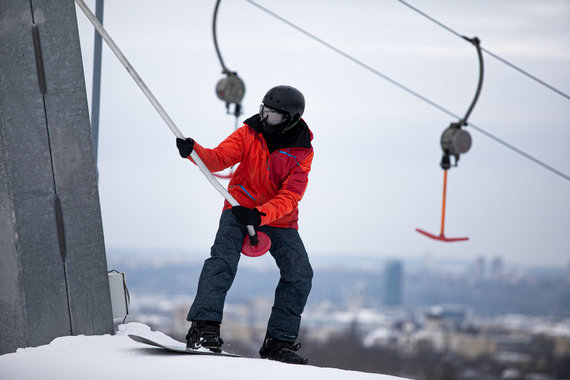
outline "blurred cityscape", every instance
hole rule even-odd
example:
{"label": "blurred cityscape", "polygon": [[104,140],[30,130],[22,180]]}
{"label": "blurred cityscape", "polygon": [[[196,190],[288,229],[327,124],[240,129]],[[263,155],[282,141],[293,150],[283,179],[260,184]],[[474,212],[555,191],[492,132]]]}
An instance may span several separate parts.
{"label": "blurred cityscape", "polygon": [[[313,365],[381,373],[423,380],[442,379],[458,380],[485,379],[541,380],[570,379],[570,264],[565,268],[517,267],[504,262],[500,257],[479,257],[472,261],[439,261],[427,255],[418,260],[342,257],[312,258],[315,275],[312,291],[303,316],[300,340],[303,345],[301,351]],[[109,268],[125,273],[130,296],[130,313],[125,322],[141,322],[183,341],[189,326],[186,315],[194,295],[204,255],[177,254],[173,253],[109,251]],[[273,291],[280,275],[269,254],[257,259],[243,258],[235,280],[227,298],[222,329],[226,350],[250,357],[257,357],[273,301]]]}

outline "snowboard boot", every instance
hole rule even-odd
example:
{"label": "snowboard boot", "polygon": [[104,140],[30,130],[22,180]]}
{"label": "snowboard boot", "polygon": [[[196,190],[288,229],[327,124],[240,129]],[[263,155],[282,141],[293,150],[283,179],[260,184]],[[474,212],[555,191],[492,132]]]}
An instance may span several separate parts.
{"label": "snowboard boot", "polygon": [[293,343],[279,340],[267,334],[264,340],[264,342],[259,352],[261,358],[294,364],[307,364],[308,360],[296,353],[302,345],[300,343],[294,344]]}
{"label": "snowboard boot", "polygon": [[224,343],[220,336],[220,323],[211,321],[193,321],[186,337],[188,349],[196,349],[203,347],[208,349],[213,352],[217,353],[221,353],[221,347]]}

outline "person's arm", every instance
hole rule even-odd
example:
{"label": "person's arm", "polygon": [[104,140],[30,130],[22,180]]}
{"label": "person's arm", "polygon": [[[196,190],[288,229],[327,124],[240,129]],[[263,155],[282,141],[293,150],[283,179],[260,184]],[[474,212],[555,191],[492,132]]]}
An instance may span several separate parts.
{"label": "person's arm", "polygon": [[278,194],[269,201],[260,206],[256,207],[261,215],[261,225],[268,224],[285,216],[297,208],[298,202],[302,199],[308,184],[308,175],[311,169],[311,165],[314,154],[311,152],[297,165],[284,182]]}
{"label": "person's arm", "polygon": [[242,127],[235,131],[223,141],[215,148],[211,149],[203,147],[192,139],[192,149],[184,148],[184,141],[188,141],[190,139],[182,140],[177,138],[177,144],[180,154],[184,157],[185,153],[188,159],[193,162],[189,155],[193,149],[196,152],[200,158],[211,172],[217,172],[236,164],[241,161],[243,154],[243,129],[248,127]]}

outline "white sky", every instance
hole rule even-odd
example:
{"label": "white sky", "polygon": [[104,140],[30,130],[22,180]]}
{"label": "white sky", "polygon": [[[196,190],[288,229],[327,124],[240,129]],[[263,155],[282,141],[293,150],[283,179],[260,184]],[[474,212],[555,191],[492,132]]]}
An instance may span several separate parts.
{"label": "white sky", "polygon": [[[473,147],[449,173],[445,236],[452,237],[468,236],[470,242],[446,243],[431,240],[415,232],[416,227],[438,234],[440,227],[442,181],[440,135],[455,120],[282,23],[243,0],[223,0],[218,15],[218,38],[225,64],[240,75],[247,87],[240,122],[256,112],[264,93],[274,85],[289,84],[301,89],[306,99],[305,119],[314,133],[315,157],[306,196],[300,204],[300,232],[311,256],[348,255],[418,257],[427,254],[437,258],[473,259],[477,256],[502,256],[506,263],[567,265],[570,259],[570,183],[472,129]],[[108,248],[180,250],[207,256],[216,231],[223,200],[195,166],[179,158],[172,133],[107,46],[104,44],[99,157],[99,183],[106,244]],[[291,1],[261,0],[257,2],[458,115],[463,116],[472,100],[478,79],[478,63],[475,48],[396,1],[365,0]],[[225,114],[225,104],[215,96],[215,84],[223,77],[212,40],[212,17],[215,1],[177,1],[146,2],[125,0],[105,2],[104,26],[183,133],[212,148],[234,130],[234,116]],[[430,0],[410,3],[463,35],[480,37],[482,46],[565,92],[570,94],[570,2],[563,0],[467,0],[448,2]],[[527,78],[485,53],[485,77],[482,93],[469,121],[565,173],[570,175],[570,101]],[[89,99],[91,92],[94,29],[78,7],[78,18]],[[95,0],[86,1],[94,12]]]}

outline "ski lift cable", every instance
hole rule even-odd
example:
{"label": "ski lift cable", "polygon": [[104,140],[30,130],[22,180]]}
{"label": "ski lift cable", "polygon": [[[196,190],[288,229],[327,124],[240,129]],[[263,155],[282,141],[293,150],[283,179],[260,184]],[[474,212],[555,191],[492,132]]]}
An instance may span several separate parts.
{"label": "ski lift cable", "polygon": [[[212,22],[212,30],[213,40],[217,56],[222,67],[222,73],[227,76],[216,83],[216,94],[220,100],[223,100],[226,104],[226,113],[230,114],[229,109],[230,104],[234,104],[234,111],[233,113],[235,117],[234,130],[237,130],[238,126],[238,119],[241,114],[241,101],[245,93],[245,85],[242,80],[238,77],[237,72],[230,71],[225,64],[219,48],[217,33],[217,19],[219,7],[221,0],[217,0],[215,5]],[[234,171],[234,167],[230,167],[229,172],[219,173],[213,173],[213,175],[221,179],[230,179],[232,176]]]}
{"label": "ski lift cable", "polygon": [[[519,67],[494,53],[485,48],[482,47],[481,50],[486,53],[515,70],[540,84],[570,101],[570,95],[567,94],[542,80]],[[417,13],[433,22],[444,29],[455,35],[459,37],[464,38],[463,36],[454,30],[415,7],[403,0],[396,0],[401,3]]]}
{"label": "ski lift cable", "polygon": [[229,114],[229,105],[234,104],[235,108],[233,113],[237,119],[241,114],[241,101],[245,93],[245,86],[242,80],[238,77],[237,72],[228,69],[222,57],[218,42],[217,31],[217,19],[219,7],[221,0],[217,0],[215,6],[212,21],[212,33],[215,50],[221,66],[222,66],[222,73],[226,75],[226,77],[218,82],[216,88],[216,95],[222,100],[226,102],[226,107]]}
{"label": "ski lift cable", "polygon": [[229,74],[230,72],[226,67],[219,48],[217,36],[217,17],[219,6],[221,0],[217,0],[215,7],[213,16],[212,29],[214,44],[216,52],[224,74]]}
{"label": "ski lift cable", "polygon": [[[455,118],[460,119],[458,115],[444,107],[382,73],[358,59],[327,42],[288,20],[264,7],[252,0],[244,0],[264,12],[268,14],[328,48],[356,64],[387,81],[446,114]],[[536,164],[570,182],[570,176],[558,170],[528,153],[527,153],[489,132],[471,122],[467,122],[469,126],[496,142],[528,159]]]}
{"label": "ski lift cable", "polygon": [[515,152],[538,165],[551,172],[568,181],[570,181],[570,176],[560,171],[538,159],[522,150],[514,146],[506,141],[479,127],[471,122],[469,122],[468,125],[482,134],[504,146],[509,149]]}
{"label": "ski lift cable", "polygon": [[247,2],[257,7],[261,10],[274,17],[305,35],[316,41],[365,69],[382,78],[427,103],[452,117],[459,119],[460,117],[451,111],[400,83],[392,79],[386,75],[380,72],[369,65],[354,57],[325,41],[313,34],[282,17],[275,13],[251,0],[244,0]]}

